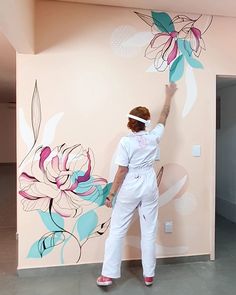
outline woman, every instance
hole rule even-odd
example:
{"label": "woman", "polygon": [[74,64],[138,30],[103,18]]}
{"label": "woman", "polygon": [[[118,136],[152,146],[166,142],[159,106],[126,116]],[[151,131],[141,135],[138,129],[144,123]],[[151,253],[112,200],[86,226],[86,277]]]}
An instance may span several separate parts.
{"label": "woman", "polygon": [[120,278],[120,272],[122,253],[122,243],[136,209],[139,211],[141,234],[141,239],[142,261],[144,281],[147,286],[152,285],[155,271],[156,261],[155,253],[156,231],[158,211],[158,192],[156,176],[153,166],[157,153],[158,145],[162,136],[166,122],[170,109],[171,100],[177,89],[175,84],[171,83],[170,85],[166,85],[166,97],[164,106],[157,126],[150,132],[145,131],[146,127],[150,122],[150,113],[148,109],[144,107],[136,107],[128,115],[129,120],[127,126],[131,129],[132,133],[127,136],[122,138],[119,144],[116,162],[119,166],[109,195],[105,204],[108,207],[112,207],[112,199],[117,195],[116,202],[112,213],[110,231],[109,236],[106,241],[104,263],[103,262],[102,274],[97,280],[97,285],[102,286],[108,286],[112,284],[112,279]]}

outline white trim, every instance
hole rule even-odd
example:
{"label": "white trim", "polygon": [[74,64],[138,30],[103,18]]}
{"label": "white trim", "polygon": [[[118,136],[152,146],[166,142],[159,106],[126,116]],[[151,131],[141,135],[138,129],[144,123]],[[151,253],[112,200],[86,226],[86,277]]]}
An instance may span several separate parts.
{"label": "white trim", "polygon": [[212,146],[212,156],[211,160],[212,166],[212,176],[210,188],[211,188],[210,193],[211,199],[210,214],[211,218],[210,223],[210,258],[211,260],[215,260],[215,217],[216,211],[215,213],[216,195],[215,187],[216,183],[216,75],[215,77],[214,94],[213,104],[212,125],[213,129]]}

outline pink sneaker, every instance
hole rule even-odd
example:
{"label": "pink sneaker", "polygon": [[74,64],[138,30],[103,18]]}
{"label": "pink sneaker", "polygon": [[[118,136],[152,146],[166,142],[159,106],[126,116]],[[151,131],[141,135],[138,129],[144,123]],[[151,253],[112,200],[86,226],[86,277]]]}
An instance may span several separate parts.
{"label": "pink sneaker", "polygon": [[146,286],[151,286],[153,283],[153,279],[155,278],[151,277],[144,277],[144,282]]}
{"label": "pink sneaker", "polygon": [[96,280],[98,286],[108,286],[112,285],[112,279],[108,277],[102,276],[102,275],[98,277],[97,280],[97,282]]}

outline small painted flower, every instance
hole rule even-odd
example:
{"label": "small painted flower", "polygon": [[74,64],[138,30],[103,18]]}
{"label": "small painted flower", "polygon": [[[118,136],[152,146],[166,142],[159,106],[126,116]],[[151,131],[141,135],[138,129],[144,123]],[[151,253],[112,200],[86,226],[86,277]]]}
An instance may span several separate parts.
{"label": "small painted flower", "polygon": [[149,59],[154,60],[154,67],[159,71],[165,71],[168,66],[174,61],[178,54],[178,50],[177,39],[178,33],[176,31],[168,33],[166,32],[161,33],[157,33],[151,41],[145,52],[145,56]]}

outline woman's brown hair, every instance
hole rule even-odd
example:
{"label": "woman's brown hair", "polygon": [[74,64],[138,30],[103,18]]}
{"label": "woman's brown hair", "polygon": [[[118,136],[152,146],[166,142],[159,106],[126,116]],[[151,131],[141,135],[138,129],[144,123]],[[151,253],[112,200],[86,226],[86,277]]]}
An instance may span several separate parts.
{"label": "woman's brown hair", "polygon": [[[145,120],[149,120],[150,118],[150,113],[148,109],[145,107],[139,106],[131,110],[129,114],[139,117]],[[145,130],[145,124],[134,119],[129,118],[128,125],[127,123],[128,128],[129,128],[134,132],[138,132],[144,130]]]}

